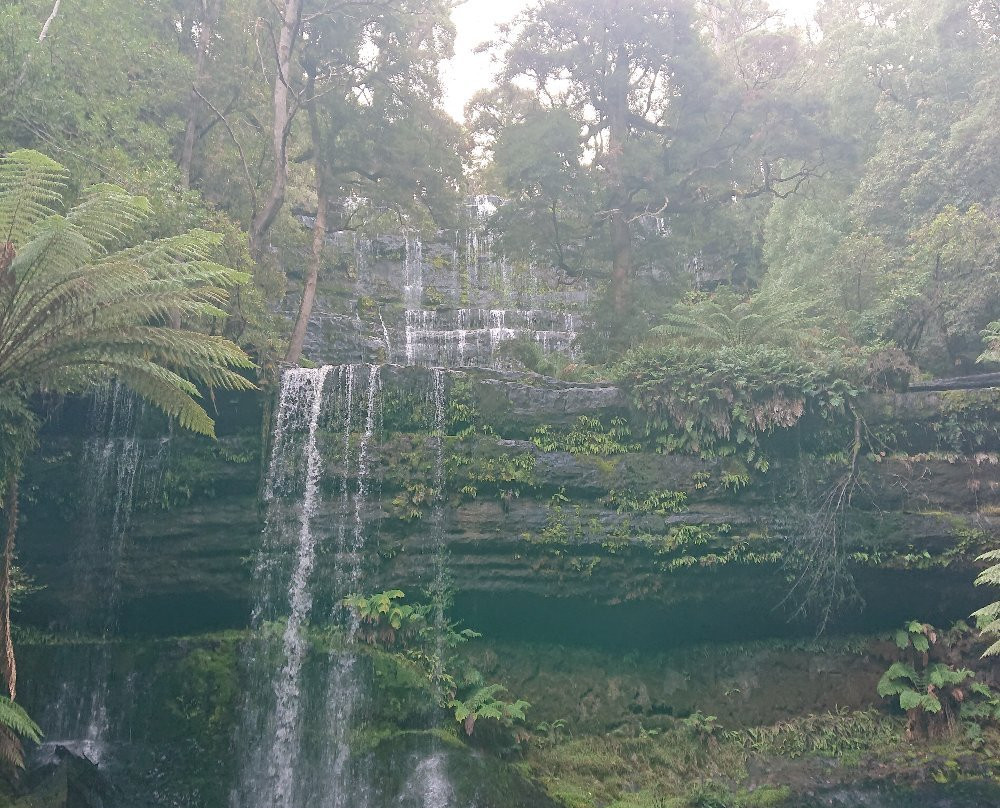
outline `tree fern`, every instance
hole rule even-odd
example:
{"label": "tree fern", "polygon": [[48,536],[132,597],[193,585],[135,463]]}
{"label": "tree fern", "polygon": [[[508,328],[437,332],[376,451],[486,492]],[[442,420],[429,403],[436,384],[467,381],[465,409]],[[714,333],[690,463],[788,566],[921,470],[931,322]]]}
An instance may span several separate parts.
{"label": "tree fern", "polygon": [[249,276],[213,262],[221,237],[199,229],[178,236],[127,246],[133,231],[151,214],[148,202],[107,183],[86,189],[73,206],[66,205],[70,177],[59,164],[36,152],[20,150],[0,159],[0,229],[10,257],[0,263],[0,389],[19,391],[25,396],[36,390],[77,391],[115,375],[184,426],[211,435],[213,422],[197,401],[199,384],[245,390],[254,385],[237,371],[252,368],[250,360],[233,342],[192,330],[179,330],[168,326],[179,315],[188,324],[221,317],[229,289],[249,281]]}
{"label": "tree fern", "polygon": [[[0,487],[6,523],[0,579],[0,672],[13,700],[16,692],[16,668],[10,632],[10,574],[17,520],[17,482],[23,457],[32,448],[37,422],[28,403],[36,392],[78,392],[115,377],[188,429],[212,436],[215,424],[197,400],[200,386],[247,390],[255,386],[239,372],[254,367],[247,355],[230,340],[204,333],[206,326],[223,317],[229,290],[249,282],[249,276],[214,262],[222,237],[201,229],[159,240],[133,243],[133,234],[152,213],[148,201],[106,183],[86,189],[70,204],[71,178],[64,167],[44,155],[21,149],[0,158],[0,473]],[[38,739],[38,729],[11,700],[0,702],[0,758],[16,765],[22,761],[18,736]]]}
{"label": "tree fern", "polygon": [[22,768],[24,764],[23,748],[21,742],[22,738],[37,743],[41,741],[42,733],[40,728],[17,703],[0,695],[0,762],[18,768]]}
{"label": "tree fern", "polygon": [[[997,638],[983,653],[983,657],[1000,655],[1000,601],[996,601],[972,613],[982,634],[988,637]],[[975,580],[975,585],[983,585],[1000,586],[1000,549],[987,552],[979,556],[977,560],[991,562],[991,565],[982,571]]]}
{"label": "tree fern", "polygon": [[730,289],[722,289],[710,297],[704,297],[676,306],[651,333],[656,337],[680,344],[710,349],[755,346],[764,344],[788,347],[815,342],[816,319],[810,312],[813,303],[800,295],[773,291],[762,291],[748,298],[740,298]]}
{"label": "tree fern", "polygon": [[496,683],[479,687],[466,699],[452,699],[447,706],[454,711],[455,720],[462,724],[467,735],[472,736],[477,719],[491,719],[507,723],[515,720],[524,721],[525,711],[530,707],[530,703],[521,699],[511,702],[504,701],[497,697],[506,691],[505,686]]}

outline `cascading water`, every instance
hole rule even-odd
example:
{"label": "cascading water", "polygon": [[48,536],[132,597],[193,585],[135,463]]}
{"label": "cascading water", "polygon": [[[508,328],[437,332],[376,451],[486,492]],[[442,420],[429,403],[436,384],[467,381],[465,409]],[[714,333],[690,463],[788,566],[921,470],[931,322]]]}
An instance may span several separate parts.
{"label": "cascading water", "polygon": [[[283,378],[265,494],[268,504],[268,517],[256,575],[261,594],[253,614],[254,636],[247,646],[246,661],[250,682],[239,743],[246,749],[239,780],[230,797],[231,808],[344,808],[366,805],[364,765],[352,759],[348,740],[355,712],[364,697],[365,684],[349,644],[358,627],[355,617],[334,605],[331,613],[316,620],[314,605],[330,582],[335,605],[363,583],[371,448],[380,426],[381,398],[380,365],[345,366],[287,370]],[[345,647],[333,649],[324,659],[310,658],[309,628],[313,622],[340,624]],[[323,498],[325,459],[342,451],[337,495],[329,503]],[[317,553],[332,551],[335,565],[329,581],[316,579]],[[366,372],[365,395],[359,395],[360,372]],[[326,390],[331,375],[337,380],[332,394]],[[339,417],[339,429],[331,428]]]}
{"label": "cascading water", "polygon": [[[431,676],[436,688],[440,688],[444,680],[447,648],[446,639],[448,628],[447,608],[449,604],[451,585],[445,530],[444,468],[445,398],[445,370],[438,368],[433,370],[431,395],[434,417],[432,436],[434,455],[434,467],[433,478],[435,494],[432,508],[427,552],[431,555],[431,578],[427,591],[433,608],[432,615],[435,645],[431,668]],[[417,808],[449,808],[454,802],[454,791],[448,776],[445,757],[437,740],[433,740],[427,753],[417,758],[413,765],[413,771],[400,798],[400,804]]]}
{"label": "cascading water", "polygon": [[[352,737],[370,703],[370,666],[353,645],[360,627],[355,612],[340,606],[345,596],[368,592],[376,580],[369,575],[369,494],[374,481],[375,443],[380,430],[382,370],[380,365],[349,364],[285,373],[275,421],[273,447],[266,488],[268,515],[256,577],[261,595],[253,613],[254,636],[247,646],[248,694],[240,745],[245,751],[242,769],[230,800],[231,808],[368,808],[381,801],[411,808],[446,808],[454,804],[454,789],[448,779],[448,754],[430,733],[406,754],[406,775],[390,797],[375,779],[371,757],[351,752]],[[543,351],[574,354],[578,320],[559,303],[561,293],[526,287],[524,277],[500,257],[486,221],[495,204],[486,197],[474,201],[464,242],[458,237],[450,255],[433,244],[426,250],[418,236],[352,239],[358,298],[373,291],[362,283],[366,272],[402,292],[403,322],[389,318],[390,308],[365,306],[373,315],[363,335],[360,303],[353,308],[357,333],[347,341],[362,348],[359,354],[392,362],[394,352],[406,365],[427,367],[434,494],[426,525],[424,591],[432,607],[429,617],[436,641],[429,650],[431,680],[443,684],[449,651],[447,614],[451,588],[447,548],[444,447],[447,372],[441,368],[511,366],[504,345],[515,339],[535,341]]]}
{"label": "cascading water", "polygon": [[[343,627],[344,648],[333,648],[329,655],[325,690],[324,761],[320,768],[319,789],[306,804],[326,808],[351,808],[368,805],[369,777],[364,760],[356,759],[351,755],[350,736],[356,714],[364,699],[366,683],[355,652],[350,648],[359,628],[359,619],[354,611],[341,609],[335,604],[332,620]],[[355,454],[350,450],[354,414],[354,381],[356,366],[345,366],[337,370],[343,377],[342,417],[344,438],[338,521],[337,563],[334,571],[335,597],[339,598],[359,592],[363,588],[366,538],[366,514],[371,482],[371,447],[380,427],[381,399],[381,367],[373,364],[368,369],[364,410],[364,424]],[[350,488],[352,460],[356,458],[354,491]],[[349,520],[351,530],[345,530]]]}
{"label": "cascading water", "polygon": [[[316,542],[312,525],[320,497],[319,485],[323,462],[318,443],[325,382],[331,368],[325,366],[317,370],[295,369],[284,373],[274,432],[274,438],[265,494],[269,509],[265,540],[257,565],[256,577],[262,585],[252,619],[260,635],[253,649],[269,677],[273,703],[247,705],[246,717],[257,731],[249,735],[250,752],[240,783],[241,789],[233,795],[232,805],[247,808],[292,808],[295,804],[295,792],[302,714],[301,679],[307,646],[305,632],[312,610],[311,578],[316,557]],[[294,559],[282,597],[280,581],[289,553]],[[278,634],[271,625],[285,611],[284,629]],[[286,506],[293,491],[301,480],[302,486],[291,510]],[[269,660],[280,653],[278,669],[271,674]],[[261,674],[258,666],[251,664],[251,673]],[[299,445],[303,431],[306,439]]]}
{"label": "cascading water", "polygon": [[110,641],[117,632],[122,566],[131,533],[132,518],[137,496],[152,497],[169,441],[166,437],[151,454],[137,433],[143,410],[136,396],[119,383],[108,383],[94,395],[89,420],[90,435],[82,453],[80,474],[89,495],[84,500],[79,541],[72,557],[72,573],[75,591],[86,608],[72,611],[69,618],[72,629],[96,639],[84,667],[77,661],[67,673],[57,699],[41,718],[49,740],[45,746],[61,745],[79,752],[98,764],[104,759],[111,734],[111,703],[128,696],[128,688],[113,683]]}
{"label": "cascading water", "polygon": [[575,357],[578,326],[577,316],[571,313],[539,309],[498,309],[462,308],[442,311],[415,310],[407,312],[406,338],[407,344],[407,364],[429,367],[483,367],[501,369],[507,361],[501,346],[514,339],[525,338],[536,342],[545,353],[558,352]]}

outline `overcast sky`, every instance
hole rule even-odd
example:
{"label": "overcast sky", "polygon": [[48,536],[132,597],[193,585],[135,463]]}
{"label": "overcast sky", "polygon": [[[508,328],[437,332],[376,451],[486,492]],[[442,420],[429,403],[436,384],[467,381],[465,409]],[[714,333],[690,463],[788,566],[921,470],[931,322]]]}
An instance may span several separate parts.
{"label": "overcast sky", "polygon": [[[456,55],[442,70],[445,84],[445,106],[449,113],[458,120],[462,120],[465,104],[475,92],[488,84],[493,73],[489,58],[486,54],[473,54],[474,50],[478,44],[493,37],[497,26],[509,21],[523,8],[529,4],[529,0],[467,0],[453,10],[452,17],[457,28]],[[797,22],[806,20],[816,4],[816,0],[771,0],[772,7],[784,10],[789,19]]]}

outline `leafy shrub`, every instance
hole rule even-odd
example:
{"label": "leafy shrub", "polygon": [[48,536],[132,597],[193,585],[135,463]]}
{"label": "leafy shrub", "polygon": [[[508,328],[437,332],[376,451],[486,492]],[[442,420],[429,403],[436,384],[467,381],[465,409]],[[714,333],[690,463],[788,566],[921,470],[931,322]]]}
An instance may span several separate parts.
{"label": "leafy shrub", "polygon": [[931,654],[939,643],[941,636],[933,626],[917,621],[909,621],[893,636],[897,645],[910,659],[894,662],[882,676],[877,686],[878,695],[893,698],[907,715],[907,736],[912,739],[946,735],[953,731],[956,719],[968,697],[979,691],[972,691],[974,672],[964,668],[958,669],[944,661],[931,659]]}
{"label": "leafy shrub", "polygon": [[762,436],[795,426],[808,411],[830,419],[842,414],[857,392],[846,380],[846,370],[791,358],[779,348],[744,345],[711,349],[671,346],[643,348],[631,351],[617,368],[617,377],[630,395],[634,408],[645,417],[646,432],[663,451],[691,452],[705,456],[740,456],[759,470],[765,471],[769,464],[761,445]]}
{"label": "leafy shrub", "polygon": [[496,697],[507,690],[501,685],[496,683],[482,686],[465,699],[452,699],[447,706],[454,711],[455,720],[462,724],[467,735],[472,735],[477,721],[481,719],[492,719],[504,724],[525,720],[525,712],[531,705],[525,700],[506,701]]}

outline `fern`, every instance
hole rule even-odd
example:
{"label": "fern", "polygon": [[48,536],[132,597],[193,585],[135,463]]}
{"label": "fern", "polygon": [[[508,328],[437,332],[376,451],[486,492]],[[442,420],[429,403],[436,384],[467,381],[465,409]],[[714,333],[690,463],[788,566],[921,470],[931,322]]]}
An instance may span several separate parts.
{"label": "fern", "polygon": [[699,297],[676,306],[664,319],[662,323],[651,330],[653,336],[672,343],[710,349],[749,347],[763,345],[786,347],[802,347],[815,341],[817,319],[809,313],[813,303],[801,294],[788,292],[762,291],[751,297],[741,298],[729,289],[722,289],[710,297]]}
{"label": "fern", "polygon": [[994,321],[987,326],[981,333],[986,348],[976,361],[980,363],[988,362],[995,363],[1000,363],[1000,321]]}
{"label": "fern", "polygon": [[[983,652],[983,657],[1000,655],[1000,601],[996,601],[972,613],[972,617],[976,620],[977,626],[982,634],[987,637],[998,638]],[[985,552],[977,558],[978,561],[993,562],[976,577],[975,584],[980,585],[1000,586],[1000,549]]]}
{"label": "fern", "polygon": [[[241,372],[254,368],[248,356],[231,341],[204,333],[222,316],[229,290],[249,282],[249,276],[213,262],[222,236],[199,230],[165,239],[132,244],[135,233],[153,212],[148,201],[107,183],[90,187],[70,203],[70,175],[63,166],[36,151],[19,150],[0,157],[0,473],[0,488],[7,514],[4,560],[0,568],[0,672],[12,699],[16,692],[16,665],[10,630],[9,599],[16,523],[17,483],[24,456],[33,446],[38,423],[29,406],[30,397],[43,392],[73,393],[116,377],[184,427],[206,435],[214,435],[214,421],[197,401],[200,386],[245,390],[255,387]],[[37,740],[39,730],[10,699],[0,704],[0,758],[16,765],[22,762],[19,736]]]}
{"label": "fern", "polygon": [[527,710],[530,706],[529,702],[519,699],[512,702],[504,701],[497,696],[507,691],[504,686],[496,683],[480,687],[467,699],[452,699],[447,706],[453,710],[456,721],[463,724],[466,734],[472,736],[476,722],[480,719],[490,719],[505,723],[525,720]]}
{"label": "fern", "polygon": [[[68,174],[62,166],[37,152],[20,149],[0,159],[0,247],[0,329],[0,388],[27,396],[36,390],[75,392],[115,376],[188,429],[211,435],[215,425],[198,401],[198,385],[246,390],[255,386],[240,373],[253,367],[248,357],[231,341],[202,333],[199,327],[223,316],[228,290],[248,282],[249,276],[213,262],[222,237],[202,230],[128,246],[133,232],[152,213],[148,201],[106,183],[88,188],[67,210]],[[176,317],[186,324],[183,329],[169,327]]]}
{"label": "fern", "polygon": [[0,696],[0,761],[16,768],[24,768],[24,757],[21,739],[26,739],[38,744],[42,738],[42,731],[21,706],[6,697]]}

